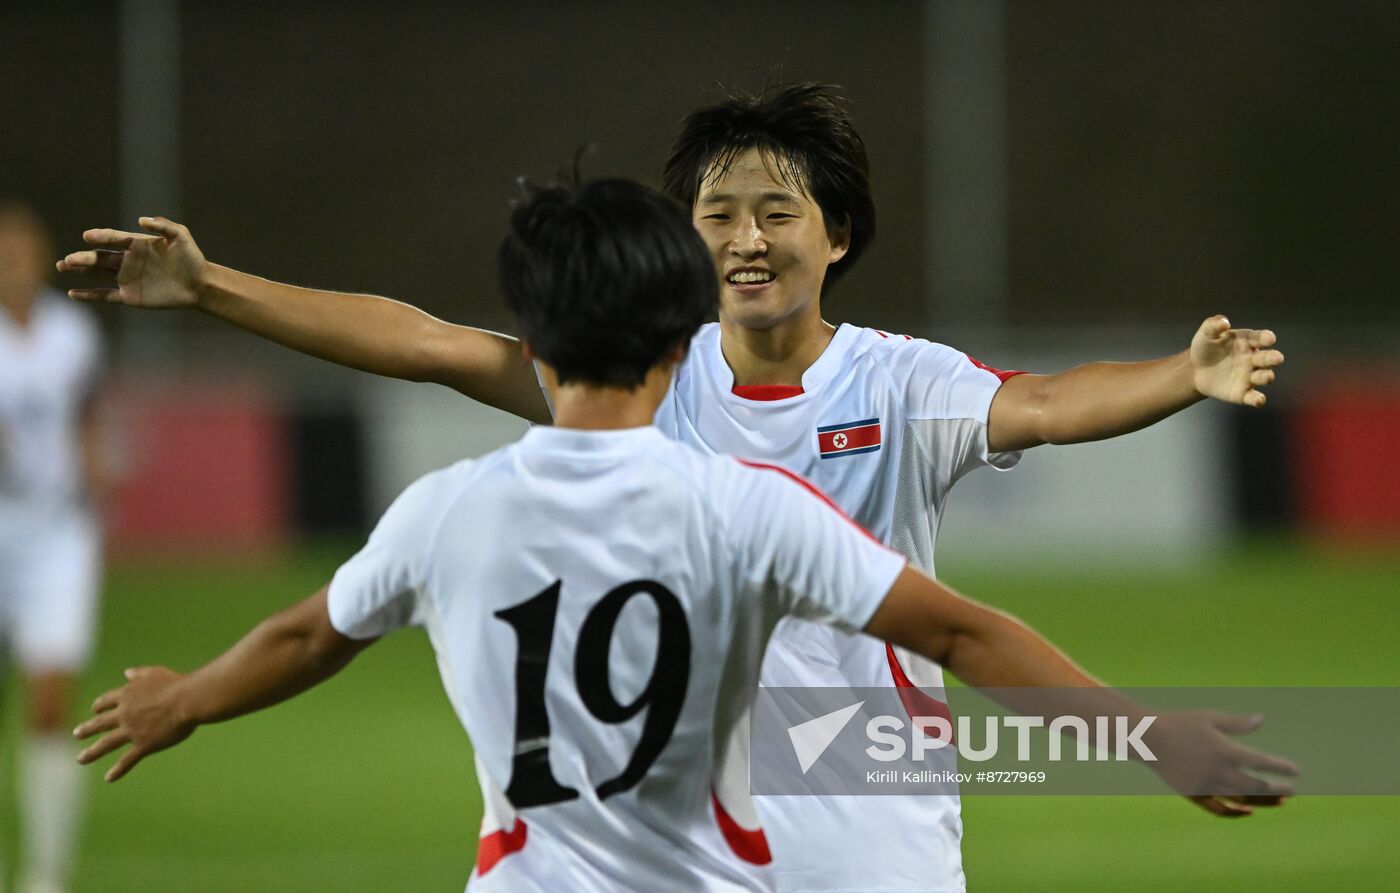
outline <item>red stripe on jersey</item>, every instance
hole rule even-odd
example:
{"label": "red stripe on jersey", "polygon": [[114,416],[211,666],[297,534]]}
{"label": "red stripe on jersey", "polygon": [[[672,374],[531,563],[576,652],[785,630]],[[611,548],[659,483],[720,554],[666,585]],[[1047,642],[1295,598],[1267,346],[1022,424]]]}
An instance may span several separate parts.
{"label": "red stripe on jersey", "polygon": [[750,864],[763,865],[771,863],[772,859],[766,836],[761,828],[750,830],[739,825],[728,813],[718,799],[717,795],[712,792],[712,800],[717,824],[724,838],[736,856]]}
{"label": "red stripe on jersey", "polygon": [[526,823],[518,817],[514,827],[511,831],[499,830],[480,838],[478,848],[476,867],[478,877],[486,875],[506,856],[522,850],[527,842],[528,830]]}
{"label": "red stripe on jersey", "polygon": [[878,423],[873,424],[820,433],[818,434],[819,452],[825,454],[844,452],[874,446],[881,445],[881,429]]}
{"label": "red stripe on jersey", "polygon": [[1009,379],[1017,375],[1028,374],[1023,370],[1004,371],[985,364],[970,355],[965,355],[972,364],[978,368],[993,374],[1003,383]]}
{"label": "red stripe on jersey", "polygon": [[946,703],[939,701],[920,690],[908,677],[901,665],[892,645],[887,643],[886,651],[890,672],[902,703],[911,718],[919,716],[935,716],[944,718],[951,724],[952,720],[951,713]]}
{"label": "red stripe on jersey", "polygon": [[882,543],[861,525],[852,519],[843,509],[827,496],[824,492],[801,476],[779,466],[742,459],[736,459],[740,464],[757,469],[774,471],[782,474],[805,488],[833,510],[842,518],[871,540],[888,549],[889,547]]}
{"label": "red stripe on jersey", "polygon": [[732,394],[749,400],[762,401],[773,401],[787,399],[803,394],[805,389],[799,385],[736,385],[732,387]]}

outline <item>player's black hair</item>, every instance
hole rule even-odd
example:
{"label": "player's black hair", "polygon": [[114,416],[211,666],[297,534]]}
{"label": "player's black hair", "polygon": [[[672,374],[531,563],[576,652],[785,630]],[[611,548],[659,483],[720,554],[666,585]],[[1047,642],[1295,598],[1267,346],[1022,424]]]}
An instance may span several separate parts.
{"label": "player's black hair", "polygon": [[571,381],[634,388],[674,348],[685,345],[716,307],[719,286],[709,255],[686,210],[654,189],[624,179],[601,179],[580,183],[537,185],[522,181],[524,197],[514,208],[500,253],[499,270],[505,301],[534,353],[555,369],[562,384]]}
{"label": "player's black hair", "polygon": [[834,282],[860,258],[876,235],[876,213],[869,183],[869,166],[865,145],[847,115],[838,88],[827,84],[805,83],[769,87],[757,94],[735,95],[721,103],[699,109],[685,118],[664,169],[663,182],[665,193],[692,209],[703,184],[726,173],[740,153],[757,148],[780,181],[807,194],[820,208],[829,233],[849,223],[850,245],[844,257],[829,268],[827,282]]}

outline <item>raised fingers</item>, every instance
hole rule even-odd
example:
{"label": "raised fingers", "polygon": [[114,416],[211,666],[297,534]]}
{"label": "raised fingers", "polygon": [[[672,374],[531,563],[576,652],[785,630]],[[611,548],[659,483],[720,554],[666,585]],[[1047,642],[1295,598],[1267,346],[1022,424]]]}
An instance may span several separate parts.
{"label": "raised fingers", "polygon": [[57,269],[61,272],[69,272],[89,274],[102,274],[115,275],[121,268],[124,252],[120,251],[93,250],[71,253],[57,263]]}
{"label": "raised fingers", "polygon": [[124,249],[128,247],[135,241],[152,238],[146,235],[110,229],[90,229],[83,232],[83,238],[86,243],[116,249]]}
{"label": "raised fingers", "polygon": [[1253,749],[1237,743],[1231,751],[1233,757],[1238,765],[1249,769],[1268,772],[1274,774],[1295,777],[1299,775],[1300,771],[1298,766],[1289,759]]}
{"label": "raised fingers", "polygon": [[75,728],[73,732],[75,738],[79,740],[86,739],[97,733],[109,731],[117,727],[120,721],[113,710],[87,720]]}
{"label": "raised fingers", "polygon": [[1256,369],[1250,373],[1250,381],[1253,386],[1264,386],[1272,383],[1275,379],[1275,372],[1271,369]]}
{"label": "raised fingers", "polygon": [[91,708],[94,713],[102,713],[112,709],[118,705],[118,697],[121,689],[114,689],[106,692],[96,698],[92,704]]}
{"label": "raised fingers", "polygon": [[140,747],[133,747],[124,754],[105,774],[104,780],[108,782],[115,782],[128,773],[146,754]]}
{"label": "raised fingers", "polygon": [[1230,323],[1227,317],[1223,315],[1216,315],[1207,319],[1202,325],[1202,329],[1205,335],[1213,340],[1223,340],[1230,331]]}
{"label": "raised fingers", "polygon": [[103,737],[80,753],[77,760],[80,764],[86,765],[131,742],[129,736],[124,730],[114,730]]}
{"label": "raised fingers", "polygon": [[1271,330],[1266,329],[1264,330],[1247,330],[1245,334],[1248,342],[1251,347],[1260,348],[1270,348],[1276,343],[1277,339],[1275,333]]}
{"label": "raised fingers", "polygon": [[141,227],[149,232],[155,233],[168,238],[177,239],[189,232],[186,227],[162,217],[141,217],[137,220]]}

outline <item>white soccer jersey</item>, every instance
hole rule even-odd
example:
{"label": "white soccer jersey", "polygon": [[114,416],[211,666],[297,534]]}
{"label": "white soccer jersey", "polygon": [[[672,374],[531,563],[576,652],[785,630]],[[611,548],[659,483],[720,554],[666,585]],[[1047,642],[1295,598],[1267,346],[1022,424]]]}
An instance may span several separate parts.
{"label": "white soccer jersey", "polygon": [[428,628],[447,692],[476,749],[479,778],[487,806],[477,866],[468,888],[480,891],[729,891],[770,889],[772,879],[738,854],[748,842],[719,803],[714,770],[723,754],[746,749],[747,722],[766,639],[780,617],[790,614],[858,630],[866,624],[907,561],[860,530],[807,485],[783,470],[752,467],[675,443],[650,428],[591,432],[534,427],[518,444],[428,475],[407,489],[384,516],[365,548],[338,571],[329,589],[330,620],[343,634],[364,639],[413,622]]}
{"label": "white soccer jersey", "polygon": [[47,512],[72,506],[81,494],[81,474],[77,444],[77,426],[85,401],[90,397],[100,363],[100,337],[91,315],[52,291],[39,296],[27,326],[21,329],[7,313],[0,309],[0,512],[31,511]]}
{"label": "white soccer jersey", "polygon": [[98,376],[100,341],[97,326],[88,313],[54,292],[40,294],[27,325],[21,329],[7,313],[0,309],[0,645],[9,647],[27,674],[59,670],[76,673],[85,663],[92,647],[101,567],[100,538],[97,524],[82,498],[82,472],[78,447],[78,422]]}
{"label": "white soccer jersey", "polygon": [[[751,388],[735,393],[733,375],[721,352],[719,324],[709,324],[693,340],[671,390],[655,419],[664,435],[702,449],[780,465],[807,478],[875,536],[909,558],[912,565],[933,575],[933,549],[947,491],[963,474],[984,464],[1007,469],[1019,461],[1019,453],[988,454],[986,430],[990,403],[1008,373],[999,373],[942,344],[845,325],[839,327],[825,352],[804,372],[801,389]],[[960,852],[961,824],[957,797],[842,797],[756,797],[759,814],[772,851],[780,891],[949,891],[965,889]],[[776,629],[761,671],[766,686],[884,687],[892,684],[942,688],[941,672],[935,664],[859,633],[850,633],[789,618]],[[742,761],[729,768],[742,774]]]}

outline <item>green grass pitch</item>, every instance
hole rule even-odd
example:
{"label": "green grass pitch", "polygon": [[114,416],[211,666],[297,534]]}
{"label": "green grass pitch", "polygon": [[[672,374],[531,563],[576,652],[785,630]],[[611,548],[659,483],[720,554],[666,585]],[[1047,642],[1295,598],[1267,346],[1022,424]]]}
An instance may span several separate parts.
{"label": "green grass pitch", "polygon": [[[386,638],[331,683],[266,713],[201,730],[179,749],[153,757],[118,785],[103,785],[94,767],[76,893],[303,891],[461,890],[471,870],[480,808],[467,743],[442,693],[425,637],[408,631]],[[1328,556],[1278,545],[1243,549],[1206,569],[1152,575],[1121,570],[1020,573],[972,568],[953,570],[951,583],[1028,619],[1099,675],[1125,685],[1399,685],[1400,556]],[[1391,889],[1400,872],[1400,798],[1298,798],[1279,810],[1236,822],[1216,819],[1175,798],[1073,798],[983,797],[964,801],[965,860],[974,890],[1105,891]],[[264,615],[318,588],[350,549],[320,547],[285,562],[174,567],[122,566],[110,575],[99,654],[85,682],[83,700],[120,681],[121,668],[149,662],[188,669],[226,647]],[[11,758],[6,747],[3,842],[6,864],[16,855]],[[13,741],[18,708],[12,696],[6,708],[6,741]]]}

